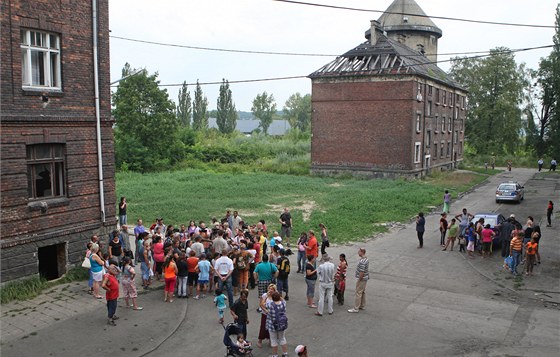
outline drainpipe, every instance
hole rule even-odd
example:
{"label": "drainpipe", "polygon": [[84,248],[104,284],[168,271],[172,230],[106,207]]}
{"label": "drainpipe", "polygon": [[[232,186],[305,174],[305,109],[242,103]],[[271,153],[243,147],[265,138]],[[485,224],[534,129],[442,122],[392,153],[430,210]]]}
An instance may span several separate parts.
{"label": "drainpipe", "polygon": [[92,0],[92,12],[93,34],[93,57],[94,79],[95,106],[96,124],[97,149],[98,163],[100,204],[101,222],[106,223],[104,192],[104,184],[103,165],[102,152],[101,135],[100,112],[99,86],[98,59],[98,40],[97,17],[97,0]]}

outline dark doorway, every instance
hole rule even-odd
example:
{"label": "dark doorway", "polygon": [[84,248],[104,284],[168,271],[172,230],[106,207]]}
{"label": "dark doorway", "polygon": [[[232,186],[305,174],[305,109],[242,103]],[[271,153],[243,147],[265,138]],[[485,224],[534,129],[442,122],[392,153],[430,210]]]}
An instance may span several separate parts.
{"label": "dark doorway", "polygon": [[43,277],[48,280],[53,280],[58,278],[62,276],[66,271],[66,243],[62,243],[60,244],[52,245],[38,248],[39,274]]}

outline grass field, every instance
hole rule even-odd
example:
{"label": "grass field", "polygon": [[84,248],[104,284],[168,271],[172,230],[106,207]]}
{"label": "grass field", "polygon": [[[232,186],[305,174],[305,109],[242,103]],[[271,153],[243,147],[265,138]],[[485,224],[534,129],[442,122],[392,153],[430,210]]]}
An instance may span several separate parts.
{"label": "grass field", "polygon": [[292,237],[310,229],[318,230],[318,224],[323,223],[327,226],[331,241],[340,243],[359,240],[385,230],[384,222],[407,222],[420,211],[428,211],[441,204],[444,190],[448,188],[454,197],[485,179],[487,175],[473,172],[457,171],[449,173],[440,173],[423,180],[408,181],[402,180],[365,180],[284,175],[258,172],[252,173],[217,173],[188,169],[180,171],[145,174],[129,172],[117,174],[117,197],[126,196],[128,203],[128,221],[132,226],[140,216],[144,220],[144,225],[149,226],[157,216],[163,216],[166,224],[180,225],[191,220],[209,222],[212,217],[223,218],[227,209],[239,211],[239,215],[247,222],[255,223],[260,219],[266,220],[269,231],[280,230],[278,219],[284,206],[291,210],[294,225]]}

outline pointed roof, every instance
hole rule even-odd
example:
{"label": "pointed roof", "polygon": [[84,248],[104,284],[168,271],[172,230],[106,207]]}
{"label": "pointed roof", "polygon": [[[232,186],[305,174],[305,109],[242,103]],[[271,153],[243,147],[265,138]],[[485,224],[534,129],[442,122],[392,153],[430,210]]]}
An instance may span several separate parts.
{"label": "pointed roof", "polygon": [[312,79],[357,76],[404,75],[417,75],[429,78],[439,82],[444,83],[452,87],[461,88],[461,86],[457,83],[445,72],[419,52],[410,48],[399,42],[381,35],[376,44],[372,46],[369,41],[364,42],[351,50],[340,56],[308,76]]}
{"label": "pointed roof", "polygon": [[[426,14],[416,2],[415,0],[394,0],[393,2],[379,18],[378,20],[383,30],[389,33],[391,32],[408,31],[417,31],[428,32],[434,35],[439,39],[442,35],[442,30],[435,25],[435,24]],[[369,38],[370,34],[370,30],[366,30],[366,38]]]}

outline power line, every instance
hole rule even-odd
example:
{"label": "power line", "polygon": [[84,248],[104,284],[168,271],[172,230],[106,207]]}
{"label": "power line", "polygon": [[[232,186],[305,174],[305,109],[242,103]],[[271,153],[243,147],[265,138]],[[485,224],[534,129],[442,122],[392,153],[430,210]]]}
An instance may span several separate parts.
{"label": "power line", "polygon": [[411,13],[397,12],[389,12],[381,10],[375,10],[331,5],[289,0],[271,0],[273,1],[293,4],[300,5],[321,7],[334,9],[367,12],[381,13],[402,15],[445,20],[485,24],[507,26],[527,27],[538,28],[557,28],[553,25],[543,25],[527,24],[515,23],[501,22],[477,20],[459,18],[440,16],[432,16],[415,14]]}
{"label": "power line", "polygon": [[[543,46],[532,47],[502,51],[495,51],[491,53],[481,55],[466,57],[458,57],[440,61],[433,61],[401,66],[404,68],[410,68],[430,64],[435,64],[449,62],[456,60],[464,60],[488,57],[492,55],[512,53],[528,51],[532,50],[550,48],[555,45],[545,45]],[[307,74],[296,76],[278,77],[254,79],[238,80],[228,81],[230,84],[247,83],[271,81],[298,79],[308,78]],[[186,86],[203,85],[215,85],[222,84],[222,81],[217,81],[213,82],[207,82],[187,83]],[[174,87],[183,86],[182,82],[177,84],[158,84],[159,87]],[[118,87],[118,85],[111,85],[111,87]],[[405,58],[413,56],[400,56]]]}

